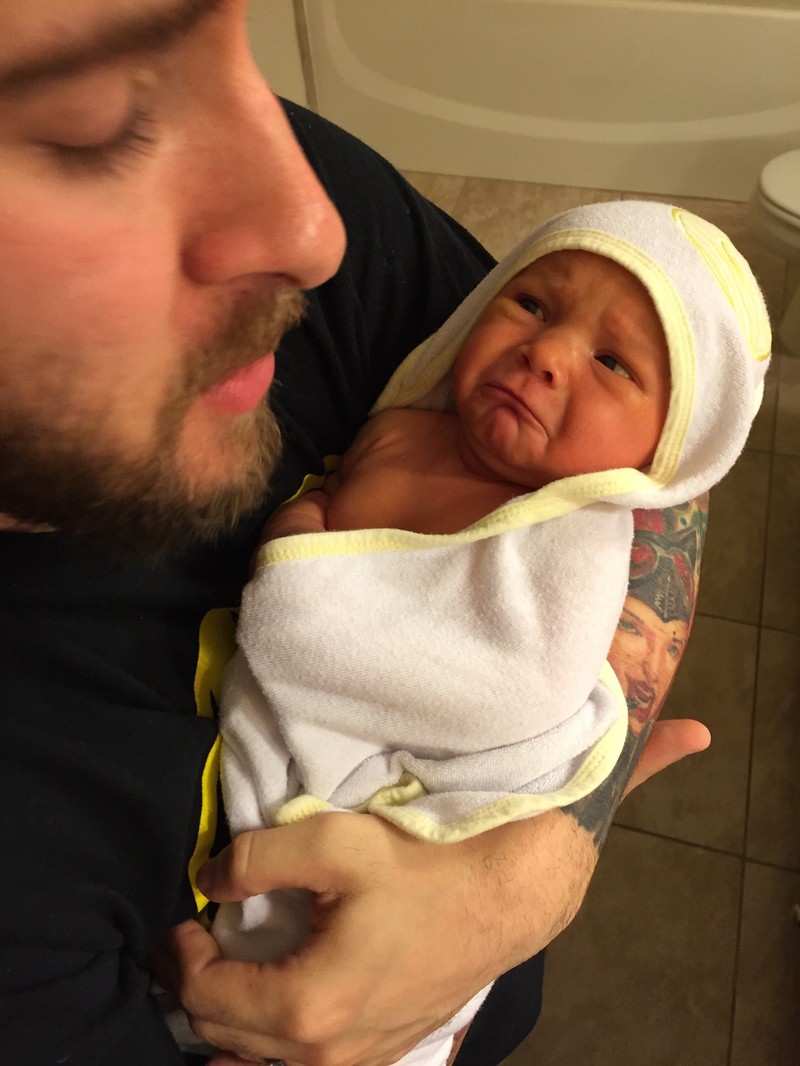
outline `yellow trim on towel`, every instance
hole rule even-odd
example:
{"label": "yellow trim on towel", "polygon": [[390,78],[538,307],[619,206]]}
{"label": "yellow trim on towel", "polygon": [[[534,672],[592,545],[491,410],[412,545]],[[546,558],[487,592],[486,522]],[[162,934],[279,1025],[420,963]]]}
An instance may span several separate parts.
{"label": "yellow trim on towel", "polygon": [[[604,475],[584,475],[555,483],[533,493],[513,499],[465,529],[453,534],[424,534],[398,529],[364,529],[319,533],[305,533],[280,538],[264,544],[257,555],[257,569],[283,562],[378,552],[424,550],[467,544],[565,515],[579,508],[594,498],[590,489],[582,489],[580,484],[586,480]],[[617,471],[632,476],[633,483],[639,488],[639,479],[648,479],[641,471]]]}
{"label": "yellow trim on towel", "polygon": [[464,545],[561,517],[605,497],[643,490],[654,485],[651,476],[630,467],[565,478],[507,502],[465,529],[452,534],[424,534],[404,530],[383,528],[297,534],[270,541],[262,546],[257,557],[256,570],[282,562],[381,552],[426,550]]}
{"label": "yellow trim on towel", "polygon": [[373,806],[399,807],[404,806],[427,794],[425,789],[419,779],[409,772],[403,772],[396,784],[381,788],[367,801],[355,809],[360,813],[369,813]]}
{"label": "yellow trim on towel", "polygon": [[673,208],[672,215],[682,233],[702,257],[737,318],[751,354],[756,362],[762,362],[769,358],[771,353],[771,332],[767,313],[760,290],[754,279],[748,264],[725,234],[706,221],[679,208]]}
{"label": "yellow trim on towel", "polygon": [[370,416],[391,408],[410,406],[436,388],[455,361],[457,355],[473,323],[452,338],[432,362],[419,368],[419,364],[424,356],[427,342],[421,344],[406,357],[391,377],[389,382],[370,411]]}
{"label": "yellow trim on towel", "polygon": [[[610,664],[606,660],[601,670],[599,679],[613,694],[620,710],[611,726],[590,752],[571,780],[557,792],[540,795],[514,794],[494,802],[456,822],[443,825],[409,805],[427,793],[419,779],[409,772],[404,772],[396,783],[381,788],[355,811],[382,817],[413,836],[436,843],[455,843],[514,820],[575,802],[593,791],[612,772],[622,750],[628,730],[628,710],[624,692]],[[300,795],[283,805],[274,819],[277,825],[283,825],[306,819],[333,808],[330,803],[312,795]]]}
{"label": "yellow trim on towel", "polygon": [[217,820],[217,785],[219,777],[221,738],[217,736],[206,760],[201,781],[201,808],[196,845],[188,866],[188,871],[195,901],[198,912],[203,911],[209,902],[196,885],[196,875],[201,866],[207,861],[216,834]]}
{"label": "yellow trim on towel", "polygon": [[[378,791],[365,807],[368,813],[380,816],[412,835],[436,843],[456,843],[517,819],[573,803],[592,792],[611,773],[619,758],[628,732],[628,710],[624,692],[610,664],[605,661],[599,679],[610,690],[617,700],[619,711],[610,728],[596,744],[571,780],[557,792],[541,795],[518,794],[506,796],[454,823],[442,825],[416,809],[381,802],[384,794],[396,792],[398,786]],[[404,774],[400,782],[410,796],[415,791],[411,783],[416,780],[409,774]],[[425,792],[417,781],[419,795]]]}
{"label": "yellow trim on towel", "polygon": [[[198,717],[213,718],[220,692],[223,672],[235,651],[235,625],[232,612],[228,609],[213,609],[204,616],[200,625],[198,655],[194,681],[194,693]],[[202,911],[209,902],[196,886],[196,873],[209,856],[216,832],[217,820],[217,785],[219,777],[220,741],[217,737],[206,759],[201,780],[201,808],[195,847],[187,867],[198,912]]]}
{"label": "yellow trim on towel", "polygon": [[236,648],[234,619],[230,609],[219,608],[209,611],[202,620],[200,627],[198,657],[194,682],[194,692],[198,715],[202,717],[213,717],[218,695],[221,689],[222,676],[225,668],[234,655]]}
{"label": "yellow trim on towel", "polygon": [[[356,813],[367,813],[382,817],[413,836],[436,843],[456,843],[517,819],[573,803],[590,793],[611,773],[623,748],[628,728],[628,710],[624,692],[610,664],[605,661],[598,678],[612,693],[618,704],[619,711],[612,725],[594,746],[574,776],[564,787],[553,793],[537,795],[517,794],[506,796],[454,823],[443,825],[409,805],[427,793],[419,779],[409,772],[404,772],[396,783],[379,789],[364,803],[355,808]],[[286,825],[335,809],[332,804],[313,795],[303,794],[292,799],[282,806],[275,817],[275,825]]]}
{"label": "yellow trim on towel", "polygon": [[275,825],[286,825],[305,820],[325,811],[332,809],[331,804],[313,795],[304,794],[293,798],[286,803],[279,809],[274,818]]}

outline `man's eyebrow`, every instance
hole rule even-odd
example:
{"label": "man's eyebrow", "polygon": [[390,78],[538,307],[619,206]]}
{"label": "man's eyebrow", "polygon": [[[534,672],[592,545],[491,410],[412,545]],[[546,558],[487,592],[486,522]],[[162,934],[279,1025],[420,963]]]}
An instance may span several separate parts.
{"label": "man's eyebrow", "polygon": [[143,51],[164,49],[188,33],[208,14],[221,7],[225,0],[181,0],[166,8],[134,13],[109,22],[89,38],[57,46],[45,52],[22,59],[5,68],[0,68],[0,93],[20,92],[32,89],[46,82],[73,75],[119,57]]}

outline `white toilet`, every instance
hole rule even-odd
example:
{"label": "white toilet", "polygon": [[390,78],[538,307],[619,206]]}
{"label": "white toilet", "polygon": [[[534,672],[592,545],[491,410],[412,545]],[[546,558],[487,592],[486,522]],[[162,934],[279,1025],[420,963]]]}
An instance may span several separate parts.
{"label": "white toilet", "polygon": [[[764,167],[752,198],[750,219],[755,230],[764,242],[785,259],[800,263],[800,148],[783,154],[773,159]],[[800,356],[800,284],[789,303],[783,319],[777,331],[778,336],[784,347],[794,355]]]}

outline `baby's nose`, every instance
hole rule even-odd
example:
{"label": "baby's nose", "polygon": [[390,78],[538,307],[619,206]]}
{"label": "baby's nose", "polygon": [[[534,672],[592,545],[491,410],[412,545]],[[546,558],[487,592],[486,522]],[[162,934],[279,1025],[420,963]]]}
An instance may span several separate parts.
{"label": "baby's nose", "polygon": [[581,364],[581,350],[576,338],[565,332],[552,331],[546,336],[538,337],[521,351],[520,356],[530,372],[554,387],[563,387],[579,371]]}

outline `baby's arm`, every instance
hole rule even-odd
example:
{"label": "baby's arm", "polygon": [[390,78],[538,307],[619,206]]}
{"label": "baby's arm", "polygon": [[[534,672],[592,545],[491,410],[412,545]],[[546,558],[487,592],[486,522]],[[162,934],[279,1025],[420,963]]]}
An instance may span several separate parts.
{"label": "baby's arm", "polygon": [[328,475],[323,489],[311,490],[280,508],[267,523],[262,536],[261,543],[288,536],[304,533],[316,533],[328,531],[327,514],[329,503],[354,466],[374,445],[381,435],[381,415],[367,421],[345,453],[337,470]]}
{"label": "baby's arm", "polygon": [[317,533],[327,531],[326,516],[330,498],[326,491],[319,489],[309,491],[297,499],[288,503],[279,509],[268,522],[263,532],[261,543],[288,536],[306,533]]}

